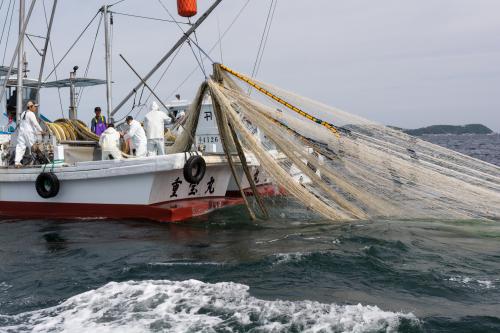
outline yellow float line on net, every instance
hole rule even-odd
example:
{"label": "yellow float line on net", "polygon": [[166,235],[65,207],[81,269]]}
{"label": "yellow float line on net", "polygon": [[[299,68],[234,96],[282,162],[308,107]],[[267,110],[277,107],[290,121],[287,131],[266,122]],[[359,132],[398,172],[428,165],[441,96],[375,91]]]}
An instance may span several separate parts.
{"label": "yellow float line on net", "polygon": [[221,64],[220,67],[224,70],[238,78],[274,100],[290,109],[304,117],[320,125],[325,127],[335,134],[338,138],[340,136],[339,132],[336,127],[332,124],[317,118],[307,113],[295,106],[289,103],[265,89],[260,86],[245,76]]}

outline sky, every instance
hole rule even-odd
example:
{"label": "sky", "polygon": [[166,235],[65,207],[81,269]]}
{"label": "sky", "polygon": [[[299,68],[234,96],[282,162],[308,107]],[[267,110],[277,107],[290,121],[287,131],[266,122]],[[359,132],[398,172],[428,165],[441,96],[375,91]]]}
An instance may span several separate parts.
{"label": "sky", "polygon": [[[481,123],[500,133],[500,1],[496,0],[376,0],[278,0],[276,11],[258,75],[258,79],[378,122],[405,128],[414,128],[436,124],[456,124]],[[124,0],[111,8],[115,11],[113,29],[113,104],[117,105],[138,80],[118,56],[122,53],[140,74],[146,74],[182,35],[179,27],[172,23],[140,19],[117,14],[122,13],[169,19],[162,3],[176,16],[176,0]],[[217,47],[210,54],[214,61],[220,61],[240,72],[251,74],[271,0],[223,0],[221,4],[199,29],[197,35],[200,46],[208,52],[235,18],[238,12],[244,7],[242,14],[222,40],[221,48]],[[103,4],[103,0],[61,0],[58,5],[52,37],[55,62],[57,63]],[[189,47],[183,46],[155,91],[165,101],[170,101],[177,92],[185,99],[191,99],[204,78]],[[79,65],[79,76],[83,76],[99,22],[99,15],[58,68],[58,79],[67,78],[73,66]],[[87,88],[82,94],[78,117],[89,123],[96,105],[106,108],[105,86]],[[88,77],[105,79],[103,27],[100,28]],[[38,0],[27,31],[33,35],[44,35],[46,27],[42,3],[49,12],[53,0]],[[44,89],[41,94],[41,111],[50,118],[58,118],[62,114],[56,89]],[[37,76],[40,60],[33,47],[26,41],[26,49],[31,78]],[[10,63],[17,27],[17,15],[13,22],[4,65]],[[63,112],[66,116],[69,103],[68,91],[61,91]],[[0,29],[5,21],[7,4],[14,0],[0,0],[4,3],[0,13]],[[199,14],[207,9],[214,1],[199,0]],[[114,117],[119,119],[131,110],[131,101]],[[155,84],[167,66],[163,66],[148,82]],[[44,77],[53,69],[52,59],[48,58]],[[210,60],[205,60],[205,69],[211,73]],[[5,37],[0,46],[0,57],[5,49]],[[34,38],[40,49],[44,40]],[[149,94],[145,91],[142,101]]]}

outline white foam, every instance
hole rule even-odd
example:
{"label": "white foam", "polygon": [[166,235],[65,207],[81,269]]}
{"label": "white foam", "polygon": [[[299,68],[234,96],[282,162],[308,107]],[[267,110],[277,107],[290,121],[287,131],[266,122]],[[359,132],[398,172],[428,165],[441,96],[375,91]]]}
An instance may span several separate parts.
{"label": "white foam", "polygon": [[225,263],[219,262],[204,262],[184,261],[171,261],[167,262],[153,262],[148,264],[148,265],[153,266],[165,266],[169,267],[176,266],[221,266],[225,265]]}
{"label": "white foam", "polygon": [[2,316],[1,321],[9,326],[0,327],[0,331],[25,332],[91,332],[100,333],[123,332],[213,332],[220,331],[229,332],[240,331],[277,332],[297,331],[304,332],[370,332],[377,331],[396,332],[403,318],[416,326],[420,324],[414,315],[384,311],[375,306],[326,304],[310,301],[268,301],[249,296],[248,286],[229,282],[210,284],[194,280],[180,282],[166,281],[112,282],[100,288],[73,297],[58,306],[13,316]]}
{"label": "white foam", "polygon": [[307,256],[311,254],[307,252],[301,253],[303,252],[294,252],[292,253],[278,253],[274,255],[273,256],[275,260],[274,264],[277,265],[293,262],[298,262],[302,260]]}
{"label": "white foam", "polygon": [[462,276],[456,275],[458,276],[453,276],[448,279],[450,281],[458,283],[470,288],[472,288],[476,287],[480,289],[488,289],[495,288],[495,281],[488,280],[486,279],[480,280],[478,279],[476,280],[472,278],[466,276]]}
{"label": "white foam", "polygon": [[477,280],[477,282],[479,285],[483,286],[487,289],[493,288],[493,282],[488,280]]}
{"label": "white foam", "polygon": [[12,288],[12,285],[9,284],[3,281],[1,282],[0,283],[0,292],[6,291],[11,288]]}
{"label": "white foam", "polygon": [[333,253],[329,250],[323,250],[325,251],[307,252],[298,252],[282,253],[278,253],[271,256],[274,260],[274,261],[273,265],[277,265],[290,263],[295,262],[299,262],[315,254],[327,255],[331,253]]}

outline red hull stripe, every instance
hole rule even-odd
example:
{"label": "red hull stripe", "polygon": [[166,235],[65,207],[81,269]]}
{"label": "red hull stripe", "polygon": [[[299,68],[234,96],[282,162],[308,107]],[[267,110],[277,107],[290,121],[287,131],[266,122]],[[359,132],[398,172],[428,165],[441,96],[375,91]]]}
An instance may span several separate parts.
{"label": "red hull stripe", "polygon": [[[220,198],[209,198],[195,199],[151,205],[136,205],[102,204],[62,203],[36,202],[24,202],[0,201],[0,217],[7,218],[11,218],[32,219],[36,218],[47,219],[67,219],[90,218],[123,219],[147,219],[162,222],[179,222],[197,216],[203,215],[216,209],[243,204],[242,197],[231,196]],[[273,186],[263,186],[259,188],[259,192],[264,195],[272,195],[276,194]]]}

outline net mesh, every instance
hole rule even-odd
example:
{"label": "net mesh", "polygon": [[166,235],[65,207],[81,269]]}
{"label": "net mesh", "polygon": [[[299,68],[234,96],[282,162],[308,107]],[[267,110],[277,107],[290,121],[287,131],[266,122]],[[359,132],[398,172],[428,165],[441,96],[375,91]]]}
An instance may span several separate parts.
{"label": "net mesh", "polygon": [[[255,155],[267,173],[292,196],[306,206],[332,220],[368,219],[373,218],[436,218],[445,219],[500,218],[500,168],[496,166],[421,140],[394,129],[298,95],[263,82],[252,80],[267,96],[254,91],[250,97],[246,92],[246,84],[223,71],[222,83],[209,81],[210,91],[227,115],[228,120],[236,130],[244,148]],[[314,122],[299,114],[297,109],[336,126],[338,136],[318,121]],[[260,140],[249,128],[248,123],[256,127],[266,135]],[[276,101],[286,101],[286,106]],[[294,177],[299,172],[300,178]]]}
{"label": "net mesh", "polygon": [[198,90],[198,91],[194,100],[189,107],[186,117],[178,124],[174,127],[174,131],[176,135],[175,141],[173,145],[167,148],[167,153],[170,154],[183,152],[190,151],[192,146],[194,142],[194,138],[198,124],[199,115],[205,94],[208,86],[207,83],[203,83]]}

